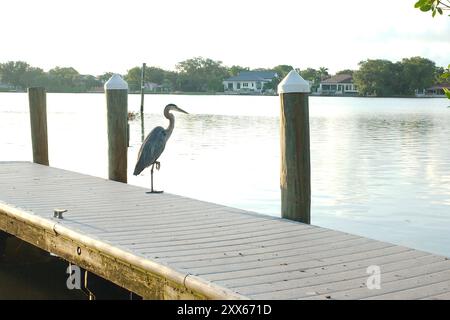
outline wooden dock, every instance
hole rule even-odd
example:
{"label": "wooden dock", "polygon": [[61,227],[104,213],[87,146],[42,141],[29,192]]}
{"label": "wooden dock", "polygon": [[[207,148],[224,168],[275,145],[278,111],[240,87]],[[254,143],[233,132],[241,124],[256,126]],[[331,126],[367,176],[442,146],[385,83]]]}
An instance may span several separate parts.
{"label": "wooden dock", "polygon": [[[450,299],[450,262],[448,258],[354,235],[169,194],[147,194],[144,188],[26,162],[0,162],[0,229],[84,268],[148,299],[418,299]],[[372,265],[379,266],[381,273],[380,289],[367,289],[366,282],[369,276],[366,269]],[[66,209],[62,219],[53,218],[55,208]]]}

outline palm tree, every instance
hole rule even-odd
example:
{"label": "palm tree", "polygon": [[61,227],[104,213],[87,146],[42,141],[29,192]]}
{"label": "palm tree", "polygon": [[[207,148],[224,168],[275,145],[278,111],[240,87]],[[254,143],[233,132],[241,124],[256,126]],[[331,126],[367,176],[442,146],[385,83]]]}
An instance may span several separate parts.
{"label": "palm tree", "polygon": [[318,71],[318,74],[320,78],[320,80],[324,80],[325,78],[329,77],[328,68],[324,67],[320,67]]}

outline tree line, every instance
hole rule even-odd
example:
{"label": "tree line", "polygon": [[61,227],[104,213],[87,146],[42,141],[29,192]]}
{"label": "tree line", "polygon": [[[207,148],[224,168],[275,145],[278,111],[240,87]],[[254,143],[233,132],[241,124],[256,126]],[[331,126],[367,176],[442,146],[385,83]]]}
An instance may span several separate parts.
{"label": "tree line", "polygon": [[[201,57],[195,57],[178,63],[173,71],[152,66],[146,67],[144,82],[157,84],[156,90],[164,92],[220,92],[224,90],[222,82],[226,78],[237,75],[242,71],[275,71],[278,76],[269,83],[265,85],[265,89],[271,89],[275,90],[279,82],[293,69],[297,70],[303,78],[310,81],[312,91],[316,91],[322,80],[330,77],[327,67],[299,69],[289,65],[279,65],[272,68],[262,68],[252,69],[238,65],[226,66],[220,61]],[[427,88],[440,81],[439,77],[447,71],[441,67],[437,67],[433,61],[420,57],[405,58],[398,62],[380,59],[370,59],[360,62],[358,70],[341,70],[336,74],[351,74],[361,95],[393,96],[398,95],[412,95],[416,89]],[[12,61],[0,64],[0,89],[4,88],[16,90],[25,90],[29,87],[36,86],[43,86],[50,92],[82,92],[99,91],[105,82],[110,78],[113,73],[109,72],[97,76],[81,74],[72,67],[56,67],[46,72],[40,68],[34,67],[23,61]],[[142,69],[139,65],[128,70],[126,74],[122,75],[128,83],[131,92],[140,91],[141,73]]]}
{"label": "tree line", "polygon": [[0,82],[2,88],[11,89],[22,91],[29,87],[41,86],[45,87],[48,91],[55,92],[86,92],[98,86],[102,86],[102,81],[100,77],[96,77],[91,75],[81,75],[73,67],[56,67],[45,73],[43,69],[36,67],[34,67],[23,61],[11,61],[4,63],[0,63]]}
{"label": "tree line", "polygon": [[445,82],[443,75],[447,71],[442,67],[437,67],[434,62],[428,59],[420,57],[413,57],[409,58],[405,58],[398,62],[392,62],[388,60],[378,59],[369,59],[359,63],[359,69],[353,73],[354,82],[358,87],[359,95],[391,96],[400,95],[413,95],[416,89],[421,90],[440,82]]}

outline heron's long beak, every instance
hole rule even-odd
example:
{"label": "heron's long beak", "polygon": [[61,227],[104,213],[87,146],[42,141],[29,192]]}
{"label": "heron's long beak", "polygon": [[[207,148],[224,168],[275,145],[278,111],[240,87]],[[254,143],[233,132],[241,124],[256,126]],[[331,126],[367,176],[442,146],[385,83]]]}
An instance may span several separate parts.
{"label": "heron's long beak", "polygon": [[190,114],[189,113],[185,111],[178,107],[174,108],[175,111],[181,112],[186,114]]}

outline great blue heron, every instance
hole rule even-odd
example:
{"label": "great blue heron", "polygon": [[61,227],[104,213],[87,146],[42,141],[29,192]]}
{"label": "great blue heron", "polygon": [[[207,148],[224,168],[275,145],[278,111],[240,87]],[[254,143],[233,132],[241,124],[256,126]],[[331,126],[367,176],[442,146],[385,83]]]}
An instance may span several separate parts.
{"label": "great blue heron", "polygon": [[164,191],[155,191],[153,188],[153,176],[154,166],[158,171],[160,167],[160,162],[157,161],[164,150],[166,143],[170,137],[174,128],[175,120],[174,116],[170,111],[176,111],[189,114],[174,104],[168,104],[164,110],[164,115],[169,121],[169,125],[166,130],[160,126],[154,128],[148,135],[141,146],[140,150],[139,150],[137,162],[133,174],[138,175],[147,167],[151,166],[151,189],[150,193],[160,193]]}

